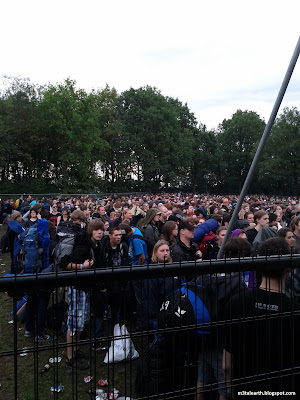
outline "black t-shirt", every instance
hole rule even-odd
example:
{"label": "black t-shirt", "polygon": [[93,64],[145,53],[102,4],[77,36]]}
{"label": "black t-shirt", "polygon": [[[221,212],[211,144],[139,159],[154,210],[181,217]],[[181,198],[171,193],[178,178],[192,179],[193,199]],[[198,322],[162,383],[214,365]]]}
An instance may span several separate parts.
{"label": "black t-shirt", "polygon": [[59,213],[55,214],[50,213],[50,222],[51,220],[56,228],[57,225],[57,220],[59,216],[62,217],[62,214],[58,212]]}
{"label": "black t-shirt", "polygon": [[247,240],[252,244],[255,238],[258,233],[258,231],[254,228],[250,229],[246,231]]}
{"label": "black t-shirt", "polygon": [[[252,291],[250,290],[242,295],[234,295],[226,306],[226,320],[223,337],[224,341],[223,346],[232,356],[233,370],[232,377],[241,379],[237,389],[238,390],[289,392],[294,391],[298,394],[294,398],[300,398],[300,389],[299,385],[300,375],[293,375],[293,367],[300,367],[300,341],[299,337],[300,327],[300,306],[284,294],[257,289]],[[288,397],[292,400],[293,395]],[[244,381],[246,377],[250,378]]]}

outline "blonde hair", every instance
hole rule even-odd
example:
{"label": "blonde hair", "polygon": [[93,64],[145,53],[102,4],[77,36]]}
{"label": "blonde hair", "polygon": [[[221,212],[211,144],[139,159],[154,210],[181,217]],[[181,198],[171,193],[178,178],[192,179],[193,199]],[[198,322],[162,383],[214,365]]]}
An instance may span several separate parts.
{"label": "blonde hair", "polygon": [[10,220],[14,220],[20,222],[21,222],[22,218],[22,214],[20,212],[16,211],[15,211],[11,214],[10,219]]}
{"label": "blonde hair", "polygon": [[[157,256],[154,254],[157,252],[158,248],[162,246],[163,245],[167,245],[169,248],[169,244],[164,240],[158,240],[153,249],[153,251],[151,261],[154,263],[159,263]],[[167,263],[172,262],[172,258],[170,256],[164,261]]]}

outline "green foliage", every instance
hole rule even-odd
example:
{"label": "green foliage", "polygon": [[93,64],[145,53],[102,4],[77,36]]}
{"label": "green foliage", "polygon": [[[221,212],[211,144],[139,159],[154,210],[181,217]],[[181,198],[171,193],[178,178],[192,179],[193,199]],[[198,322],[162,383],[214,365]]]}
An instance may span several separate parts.
{"label": "green foliage", "polygon": [[121,107],[120,112],[120,118],[122,125],[124,138],[127,143],[133,171],[137,178],[141,189],[158,191],[162,187],[178,185],[186,178],[192,157],[193,134],[196,124],[195,118],[188,108],[176,99],[164,97],[157,89],[148,86],[137,90],[131,89],[122,93],[120,100]]}
{"label": "green foliage", "polygon": [[276,120],[274,125],[264,153],[262,159],[259,170],[259,181],[260,187],[265,187],[271,192],[299,194],[300,190],[300,155],[298,150],[300,133],[300,113],[294,106],[292,109],[284,108],[283,112]]}
{"label": "green foliage", "polygon": [[[108,86],[88,93],[76,87],[76,82],[70,79],[58,84],[41,87],[33,84],[27,79],[5,77],[5,86],[0,95],[0,192],[33,192],[120,191],[157,191],[177,188],[202,192],[239,192],[248,172],[259,141],[265,127],[264,121],[253,111],[238,110],[231,118],[222,122],[217,131],[208,131],[203,123],[199,124],[187,105],[174,98],[164,96],[157,88],[147,86],[136,89],[130,88],[119,95],[115,89]],[[300,162],[297,149],[300,126],[300,112],[295,108],[286,108],[276,121],[251,187],[252,191],[270,193],[300,193]]]}
{"label": "green foliage", "polygon": [[239,192],[250,168],[252,160],[256,150],[258,142],[264,130],[265,124],[263,120],[261,120],[258,114],[252,111],[245,111],[237,110],[230,120],[224,120],[219,127],[219,132],[217,136],[221,154],[222,154],[222,164],[220,167],[220,179],[224,182],[230,181],[229,191]]}

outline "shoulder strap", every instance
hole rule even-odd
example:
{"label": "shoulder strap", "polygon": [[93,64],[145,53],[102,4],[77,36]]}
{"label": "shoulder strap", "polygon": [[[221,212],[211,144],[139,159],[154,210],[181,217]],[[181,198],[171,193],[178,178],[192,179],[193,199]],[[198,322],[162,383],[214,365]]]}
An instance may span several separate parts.
{"label": "shoulder strap", "polygon": [[132,240],[136,239],[140,239],[146,242],[147,242],[147,240],[144,236],[136,234],[132,236]]}

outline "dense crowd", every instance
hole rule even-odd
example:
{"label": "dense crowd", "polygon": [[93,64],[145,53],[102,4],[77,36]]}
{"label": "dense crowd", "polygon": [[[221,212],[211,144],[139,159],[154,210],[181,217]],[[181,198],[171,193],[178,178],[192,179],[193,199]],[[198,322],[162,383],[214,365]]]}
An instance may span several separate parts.
{"label": "dense crowd", "polygon": [[[9,251],[11,255],[10,273],[20,273],[20,254],[22,250],[22,235],[33,227],[47,232],[49,238],[43,255],[41,272],[90,269],[190,261],[198,264],[205,260],[216,259],[238,198],[234,196],[214,196],[177,193],[171,194],[94,197],[89,196],[44,198],[21,197],[14,201],[7,199],[1,201],[0,222],[8,225],[7,231],[1,242],[2,251]],[[83,360],[83,355],[73,343],[78,341],[90,318],[90,309],[94,315],[94,333],[93,348],[97,350],[109,346],[104,340],[104,317],[109,305],[111,316],[110,335],[115,324],[124,322],[124,304],[134,303],[136,308],[136,328],[151,331],[157,327],[159,311],[166,298],[187,282],[203,283],[203,277],[193,276],[170,277],[155,279],[134,280],[130,285],[123,282],[98,282],[92,289],[80,283],[79,278],[74,285],[67,288],[68,316],[66,334],[68,344],[66,366],[83,370],[89,367],[89,363]],[[300,253],[300,204],[297,198],[285,197],[250,196],[245,198],[233,231],[224,248],[224,258],[232,258],[264,255]],[[257,365],[261,362],[263,373],[267,357],[276,370],[279,364],[264,347],[264,338],[257,343],[253,338],[258,331],[263,336],[270,325],[259,323],[255,332],[241,331],[242,327],[230,326],[220,333],[221,338],[216,345],[214,334],[199,353],[197,383],[199,390],[211,379],[218,383],[219,400],[229,398],[230,394],[224,383],[224,374],[227,381],[234,375],[239,378],[257,373]],[[300,309],[300,279],[296,270],[292,275],[288,269],[271,269],[258,273],[252,271],[244,272],[239,276],[238,287],[230,293],[224,315],[229,318],[244,316],[245,308],[248,316],[255,316]],[[45,325],[50,293],[29,293],[27,297],[25,328],[25,336],[41,340],[53,340],[52,336],[46,333]],[[294,365],[298,365],[298,346],[291,337],[299,323],[299,316],[285,320],[284,327],[275,319],[272,323],[272,329],[280,330],[280,351],[288,355],[280,360],[280,368],[291,366],[289,355],[294,352]],[[292,390],[288,376],[279,388],[273,380],[268,387],[272,389]],[[254,360],[250,360],[252,352],[262,354]],[[234,295],[243,291],[243,300]],[[204,396],[199,392],[196,399],[201,400]],[[34,315],[38,318],[35,324]]]}

